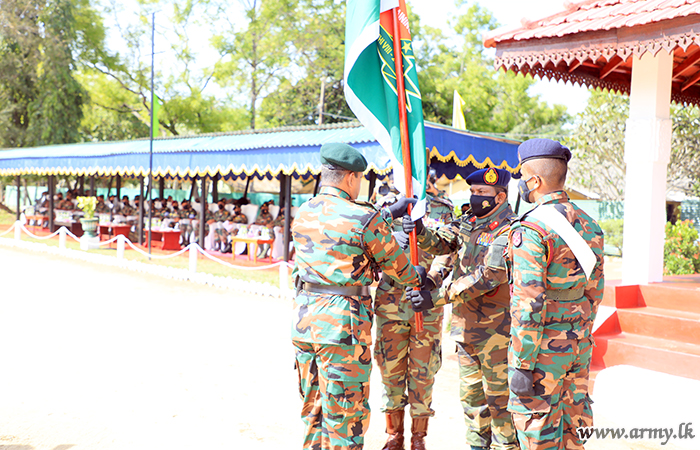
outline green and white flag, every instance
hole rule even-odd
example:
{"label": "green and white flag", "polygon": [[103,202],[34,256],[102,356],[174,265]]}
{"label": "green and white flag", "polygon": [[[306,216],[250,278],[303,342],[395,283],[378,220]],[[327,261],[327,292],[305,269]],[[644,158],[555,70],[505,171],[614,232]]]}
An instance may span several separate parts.
{"label": "green and white flag", "polygon": [[405,194],[405,178],[401,144],[400,123],[394,53],[394,25],[392,10],[398,7],[399,31],[401,42],[409,139],[410,145],[413,192],[420,200],[412,212],[415,219],[425,214],[425,193],[427,174],[426,152],[423,113],[415,58],[413,52],[408,19],[404,0],[347,0],[344,90],[347,103],[358,119],[372,134],[387,152],[391,160],[396,188]]}

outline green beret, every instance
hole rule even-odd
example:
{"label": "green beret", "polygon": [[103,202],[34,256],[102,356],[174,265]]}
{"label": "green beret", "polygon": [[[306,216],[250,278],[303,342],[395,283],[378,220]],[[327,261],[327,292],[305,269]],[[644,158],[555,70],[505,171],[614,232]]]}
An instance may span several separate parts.
{"label": "green beret", "polygon": [[329,143],[321,145],[320,154],[320,159],[322,164],[333,165],[354,172],[364,172],[368,165],[366,160],[360,152],[348,144],[340,143]]}

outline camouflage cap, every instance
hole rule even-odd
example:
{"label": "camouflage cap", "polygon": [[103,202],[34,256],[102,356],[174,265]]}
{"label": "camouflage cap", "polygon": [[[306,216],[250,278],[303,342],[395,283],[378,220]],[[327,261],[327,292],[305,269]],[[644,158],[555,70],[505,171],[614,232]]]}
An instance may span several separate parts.
{"label": "camouflage cap", "polygon": [[365,158],[360,152],[350,145],[342,143],[330,143],[326,144],[323,144],[320,150],[320,159],[322,164],[327,164],[337,166],[341,168],[355,172],[364,172],[367,167],[367,162]]}

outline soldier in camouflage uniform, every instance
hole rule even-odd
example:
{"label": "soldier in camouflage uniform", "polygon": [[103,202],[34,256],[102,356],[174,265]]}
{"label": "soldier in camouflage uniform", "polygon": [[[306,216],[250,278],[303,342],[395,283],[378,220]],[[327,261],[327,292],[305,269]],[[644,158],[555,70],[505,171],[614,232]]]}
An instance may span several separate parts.
{"label": "soldier in camouflage uniform", "polygon": [[403,215],[410,201],[405,199],[388,209],[379,212],[369,205],[355,202],[367,162],[357,150],[347,144],[324,144],[321,151],[323,185],[318,195],[300,207],[291,230],[297,256],[293,273],[297,284],[292,332],[292,340],[296,350],[296,365],[299,377],[299,388],[303,403],[301,416],[305,426],[304,449],[324,450],[333,449],[363,449],[364,435],[369,423],[369,379],[372,363],[370,351],[373,310],[368,287],[376,279],[378,269],[403,286],[418,286],[423,284],[418,274],[422,269],[415,269],[391,235],[390,220]]}
{"label": "soldier in camouflage uniform", "polygon": [[[418,310],[453,303],[451,334],[456,341],[460,373],[460,395],[467,427],[466,442],[474,449],[517,449],[515,431],[508,411],[507,358],[510,322],[510,297],[504,255],[510,223],[516,218],[507,202],[507,186],[511,176],[506,170],[490,168],[476,171],[465,180],[471,185],[470,212],[435,232],[428,227],[418,233],[419,246],[434,254],[450,254],[450,259],[441,265],[434,264],[429,275],[436,286],[441,286],[446,276],[454,269],[451,282],[441,288],[436,301],[434,296],[423,299],[409,292]],[[413,225],[410,220],[405,223],[409,232]],[[421,229],[420,221],[415,224]]]}
{"label": "soldier in camouflage uniform", "polygon": [[129,203],[129,199],[127,196],[123,196],[122,201],[122,205],[119,213],[125,216],[129,216],[134,215],[135,211],[134,207]]}
{"label": "soldier in camouflage uniform", "polygon": [[62,210],[66,210],[71,211],[77,209],[72,201],[72,196],[70,192],[66,194],[66,198],[59,201],[58,204],[57,209]]}
{"label": "soldier in camouflage uniform", "polygon": [[246,215],[242,213],[241,206],[242,205],[236,204],[235,203],[233,211],[229,220],[230,223],[246,224],[248,223],[248,219]]}
{"label": "soldier in camouflage uniform", "polygon": [[181,233],[182,246],[186,246],[189,245],[193,229],[192,222],[196,217],[196,212],[192,208],[190,202],[187,200],[182,200],[180,209],[175,210],[178,216],[179,229]]}
{"label": "soldier in camouflage uniform", "polygon": [[[215,230],[214,242],[213,245],[214,250],[223,251],[228,241],[228,233],[226,229],[222,226],[221,226]],[[214,223],[214,222],[222,224],[228,220],[230,216],[229,212],[225,208],[225,203],[221,200],[218,204],[218,209],[213,215],[209,223]]]}
{"label": "soldier in camouflage uniform", "polygon": [[[270,236],[274,236],[273,231],[273,227],[274,219],[269,211],[269,205],[274,203],[271,199],[270,201],[266,202],[261,205],[259,214],[254,223],[256,225],[264,226],[268,228]],[[259,251],[258,258],[262,258],[266,257],[268,252],[270,249],[270,244],[263,244]]]}
{"label": "soldier in camouflage uniform", "polygon": [[522,164],[519,188],[522,199],[536,204],[535,208],[523,215],[512,227],[509,238],[509,262],[511,266],[512,292],[511,309],[512,321],[509,354],[509,379],[511,392],[508,408],[512,413],[521,447],[529,449],[583,449],[583,442],[577,437],[576,428],[592,426],[592,414],[588,389],[588,379],[593,341],[591,329],[603,294],[603,234],[597,223],[582,210],[570,202],[564,188],[570,151],[558,142],[546,139],[533,139],[520,144],[519,153]]}
{"label": "soldier in camouflage uniform", "polygon": [[104,195],[101,195],[97,197],[97,202],[95,210],[96,215],[97,214],[104,214],[109,213],[109,209],[104,200]]}
{"label": "soldier in camouflage uniform", "polygon": [[[382,410],[386,415],[386,431],[389,437],[384,447],[385,450],[398,450],[404,448],[404,409],[409,403],[412,422],[411,449],[423,449],[429,418],[435,414],[431,406],[434,377],[441,366],[441,341],[443,312],[441,308],[432,309],[424,314],[424,329],[419,334],[415,328],[415,314],[405,296],[405,288],[384,275],[377,288],[375,299],[376,335],[375,358],[381,372],[384,389]],[[440,198],[428,196],[427,215],[435,227],[452,222],[452,203]],[[398,200],[397,191],[386,185],[382,185],[379,191],[387,193],[379,199],[377,206],[381,207],[393,204]],[[427,270],[435,257],[419,249],[419,264]],[[401,222],[398,218],[394,223],[394,231],[400,231]]]}

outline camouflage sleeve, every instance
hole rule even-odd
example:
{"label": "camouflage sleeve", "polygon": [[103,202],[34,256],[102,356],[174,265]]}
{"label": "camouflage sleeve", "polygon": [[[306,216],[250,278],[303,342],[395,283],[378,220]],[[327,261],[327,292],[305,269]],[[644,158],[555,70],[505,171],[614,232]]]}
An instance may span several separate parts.
{"label": "camouflage sleeve", "polygon": [[597,314],[599,304],[602,302],[604,289],[604,256],[603,252],[604,244],[604,238],[602,232],[593,239],[592,248],[596,254],[597,264],[584,290],[584,295],[589,301],[591,305],[591,310],[590,323],[592,328]]}
{"label": "camouflage sleeve", "polygon": [[425,227],[423,232],[418,237],[418,245],[423,249],[435,255],[444,255],[456,251],[459,245],[459,239],[460,221],[454,221],[435,230],[429,227]]}
{"label": "camouflage sleeve", "polygon": [[512,246],[513,268],[513,290],[511,298],[511,351],[513,358],[512,364],[517,368],[528,370],[533,370],[540,348],[543,331],[544,317],[546,312],[545,307],[546,272],[547,268],[546,249],[540,235],[532,229],[523,227],[513,233],[521,233],[519,245]]}
{"label": "camouflage sleeve", "polygon": [[417,287],[419,283],[418,275],[404,252],[392,236],[391,229],[388,223],[377,214],[369,223],[364,234],[364,241],[366,246],[383,273],[389,276],[400,284],[406,287]]}
{"label": "camouflage sleeve", "polygon": [[500,234],[489,247],[482,264],[477,265],[475,269],[470,273],[456,280],[449,286],[446,297],[448,302],[465,302],[481,296],[495,289],[508,280],[504,255],[504,250],[507,245],[508,234]]}

